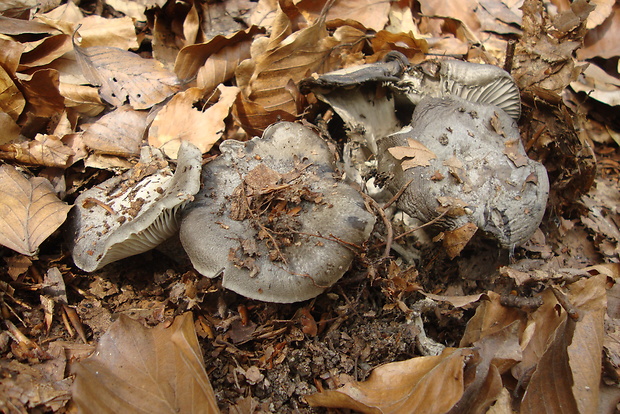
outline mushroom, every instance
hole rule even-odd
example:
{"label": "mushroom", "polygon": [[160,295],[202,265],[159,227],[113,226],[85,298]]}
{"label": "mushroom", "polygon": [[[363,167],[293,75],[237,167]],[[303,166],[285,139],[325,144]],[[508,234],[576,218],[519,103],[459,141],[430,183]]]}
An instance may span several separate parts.
{"label": "mushroom", "polygon": [[397,203],[398,207],[409,215],[425,222],[435,219],[442,215],[441,226],[448,230],[454,230],[470,223],[498,240],[503,247],[512,248],[528,240],[538,227],[544,215],[549,189],[547,173],[543,165],[527,157],[514,120],[503,111],[494,106],[471,102],[456,96],[448,96],[440,98],[423,98],[416,107],[410,125],[378,142],[378,164],[380,173],[388,177],[387,186],[393,195],[406,186]]}
{"label": "mushroom", "polygon": [[407,97],[416,106],[422,98],[429,97],[457,96],[472,102],[489,105],[494,105],[503,110],[515,120],[519,119],[521,110],[520,93],[515,81],[508,72],[496,66],[456,60],[431,60],[416,66],[405,72],[400,80],[393,85],[394,89],[405,93]]}
{"label": "mushroom", "polygon": [[202,188],[191,205],[184,211],[180,231],[181,242],[196,270],[207,277],[213,278],[221,274],[223,286],[247,297],[272,302],[287,303],[306,300],[315,297],[337,281],[347,271],[356,255],[355,246],[365,243],[375,223],[375,217],[367,211],[362,197],[356,190],[334,178],[334,163],[332,154],[323,140],[311,130],[299,124],[281,122],[268,127],[261,138],[257,137],[247,142],[228,140],[220,144],[221,156],[203,167]]}
{"label": "mushroom", "polygon": [[76,200],[72,216],[70,220],[73,258],[76,265],[84,271],[94,271],[112,262],[150,250],[176,233],[180,224],[179,211],[190,201],[200,188],[200,175],[202,156],[200,150],[191,143],[184,141],[181,146],[176,170],[173,174],[159,150],[151,147],[142,147],[140,162],[130,170],[82,193]]}
{"label": "mushroom", "polygon": [[[300,82],[300,90],[305,93],[312,91],[319,99],[329,104],[344,121],[349,132],[349,139],[353,142],[365,141],[366,146],[375,154],[377,153],[377,140],[397,131],[410,120],[400,120],[396,115],[397,111],[411,114],[412,110],[406,107],[416,105],[425,97],[457,96],[477,103],[496,106],[502,109],[514,119],[518,120],[521,112],[520,95],[517,85],[509,73],[496,66],[455,60],[430,60],[411,67],[406,56],[396,51],[391,51],[385,57],[383,62],[361,65],[305,79]],[[388,87],[393,93],[377,92],[377,88]]]}

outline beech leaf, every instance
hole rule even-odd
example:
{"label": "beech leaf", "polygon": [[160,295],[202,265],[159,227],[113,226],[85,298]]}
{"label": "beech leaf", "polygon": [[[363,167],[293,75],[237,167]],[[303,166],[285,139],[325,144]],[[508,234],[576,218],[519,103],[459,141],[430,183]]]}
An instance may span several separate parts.
{"label": "beech leaf", "polygon": [[147,109],[160,102],[177,92],[179,81],[175,74],[167,70],[159,61],[152,59],[144,59],[134,53],[117,48],[100,46],[82,48],[73,43],[77,58],[84,76],[93,85],[100,86],[100,94],[103,99],[114,106],[121,106],[127,102],[135,109]]}
{"label": "beech leaf", "polygon": [[304,397],[311,406],[354,409],[364,413],[400,414],[422,412],[429,414],[447,412],[462,398],[464,387],[463,368],[467,359],[472,353],[471,349],[452,349],[447,349],[440,355],[413,358],[405,361],[389,363],[375,369],[366,381],[349,383],[338,389],[321,392]]}
{"label": "beech leaf", "polygon": [[[231,107],[237,96],[239,91],[238,87],[228,87],[220,85],[207,103],[200,103],[203,97],[203,90],[196,88],[191,88],[174,96],[158,114],[149,130],[149,144],[163,150],[167,156],[176,159],[181,140],[189,141],[198,147],[202,153],[208,152],[211,148],[221,137],[225,129],[224,119],[229,115]],[[195,107],[196,102],[200,104],[204,109]]]}
{"label": "beech leaf", "polygon": [[214,393],[205,370],[202,355],[190,312],[176,317],[171,326],[165,327],[163,323],[153,328],[147,328],[140,323],[124,315],[119,318],[101,338],[96,350],[90,357],[78,363],[75,368],[76,378],[72,391],[73,398],[78,407],[79,413],[95,413],[99,414],[112,413],[219,413]]}
{"label": "beech leaf", "polygon": [[34,255],[42,242],[49,236],[65,221],[67,214],[71,207],[58,199],[51,184],[47,179],[36,177],[27,179],[13,167],[8,165],[2,165],[0,169],[0,244],[26,255]]}

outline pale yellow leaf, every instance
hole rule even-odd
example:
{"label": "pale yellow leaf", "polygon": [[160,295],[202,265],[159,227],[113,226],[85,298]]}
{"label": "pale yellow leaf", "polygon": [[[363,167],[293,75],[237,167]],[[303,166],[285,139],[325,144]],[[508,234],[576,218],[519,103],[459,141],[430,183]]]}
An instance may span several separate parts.
{"label": "pale yellow leaf", "polygon": [[176,158],[181,141],[190,141],[200,149],[202,153],[208,152],[211,148],[221,137],[225,129],[224,119],[229,115],[231,106],[239,93],[238,87],[228,87],[220,85],[211,99],[206,99],[202,103],[203,91],[198,88],[191,88],[174,96],[157,115],[149,130],[149,144],[162,149],[170,158]]}

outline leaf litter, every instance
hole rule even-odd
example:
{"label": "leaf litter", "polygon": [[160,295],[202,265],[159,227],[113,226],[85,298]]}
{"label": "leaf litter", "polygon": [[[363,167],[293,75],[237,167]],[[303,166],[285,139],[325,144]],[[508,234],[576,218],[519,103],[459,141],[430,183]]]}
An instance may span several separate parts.
{"label": "leaf litter", "polygon": [[[178,3],[161,1],[153,9],[119,0],[106,2],[52,3],[37,11],[31,2],[11,2],[1,7],[0,119],[4,136],[0,139],[1,243],[0,304],[3,320],[0,335],[0,409],[7,412],[88,412],[105,392],[117,397],[96,412],[158,411],[147,400],[191,412],[324,412],[329,407],[368,412],[610,412],[620,409],[620,330],[618,181],[620,177],[617,45],[611,41],[618,30],[619,10],[611,1],[524,2],[520,8],[508,1],[433,2],[239,1]],[[524,246],[501,251],[470,225],[438,234],[433,240],[418,227],[433,227],[398,214],[381,221],[343,279],[317,298],[294,304],[275,304],[247,299],[221,287],[221,280],[202,277],[194,270],[173,237],[159,248],[88,273],[74,266],[65,238],[67,213],[79,195],[136,165],[141,146],[162,147],[174,170],[176,150],[183,138],[198,146],[206,164],[219,155],[219,143],[230,137],[244,142],[281,120],[313,123],[343,159],[344,122],[313,95],[300,93],[298,83],[306,77],[360,64],[378,62],[393,49],[404,54],[413,64],[446,55],[505,67],[519,84],[523,108],[518,130],[529,157],[544,163],[551,181],[551,194],[542,226]],[[292,196],[310,198],[309,206],[319,207],[322,193],[298,187],[282,189],[283,173],[258,168],[247,174],[232,203],[240,221],[253,214],[279,244],[294,233],[299,215]],[[433,159],[434,154],[414,139],[391,154],[412,171]],[[469,180],[462,153],[444,162],[449,174],[435,173],[430,180]],[[248,238],[228,261],[247,268],[260,243]],[[467,207],[459,199],[443,199],[444,215],[463,214]],[[504,154],[518,167],[528,161],[514,150],[516,143],[506,143]],[[367,177],[381,183],[369,157]],[[273,223],[274,211],[284,211],[287,223]],[[383,99],[377,89],[371,102]],[[488,128],[502,134],[492,120]],[[408,114],[397,113],[398,123]]]}

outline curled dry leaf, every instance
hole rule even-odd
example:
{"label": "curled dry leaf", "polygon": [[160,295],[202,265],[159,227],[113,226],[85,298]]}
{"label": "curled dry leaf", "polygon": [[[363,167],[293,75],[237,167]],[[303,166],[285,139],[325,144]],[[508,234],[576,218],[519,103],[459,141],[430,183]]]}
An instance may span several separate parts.
{"label": "curled dry leaf", "polygon": [[25,164],[52,167],[68,168],[70,159],[75,153],[72,149],[64,144],[61,139],[54,135],[46,135],[38,134],[34,140],[4,145],[0,145],[0,159],[11,159]]}
{"label": "curled dry leaf", "polygon": [[256,26],[253,26],[245,30],[237,32],[233,35],[229,36],[218,35],[205,43],[190,45],[183,48],[178,54],[175,61],[174,70],[180,80],[189,80],[195,77],[201,68],[208,63],[211,59],[216,58],[220,65],[224,65],[226,69],[222,71],[220,67],[217,73],[211,75],[223,77],[214,84],[213,90],[220,83],[226,81],[233,75],[236,68],[241,61],[250,58],[250,53],[249,48],[253,37],[263,31]]}
{"label": "curled dry leaf", "polygon": [[[564,303],[562,309],[550,288],[541,294],[545,303],[531,315],[522,337],[523,360],[511,370],[518,380],[527,384],[521,405],[521,413],[538,413],[571,412],[594,413],[598,404],[604,327],[603,322],[606,306],[605,275],[600,275],[587,279],[583,279],[569,286],[567,295],[562,295]],[[566,309],[572,310],[570,317]]]}
{"label": "curled dry leaf", "polygon": [[26,255],[34,255],[42,242],[50,235],[65,221],[67,214],[71,207],[58,199],[51,185],[48,180],[36,177],[27,179],[13,167],[8,165],[2,165],[0,169],[0,244]]}
{"label": "curled dry leaf", "polygon": [[191,313],[186,313],[175,318],[171,326],[167,327],[163,324],[150,329],[124,315],[119,318],[102,337],[93,355],[77,364],[75,368],[76,378],[71,392],[80,412],[84,414],[91,413],[103,414],[108,413],[147,412],[158,413],[197,413],[214,414],[219,413],[214,393],[205,370],[202,354],[196,335]]}
{"label": "curled dry leaf", "polygon": [[451,348],[436,356],[419,357],[399,362],[388,363],[375,369],[366,381],[349,383],[341,388],[318,393],[304,397],[311,406],[354,409],[363,413],[404,414],[423,412],[428,414],[448,412],[462,397],[464,388],[464,368],[466,361],[472,354],[472,350],[464,348],[458,349]]}
{"label": "curled dry leaf", "polygon": [[175,74],[165,69],[161,63],[153,59],[144,59],[134,53],[112,47],[97,46],[85,48],[80,47],[73,43],[74,49],[83,74],[90,83],[100,87],[100,95],[107,102],[115,106],[121,106],[127,102],[135,109],[147,109],[169,97],[177,91],[179,82]]}
{"label": "curled dry leaf", "polygon": [[134,110],[128,104],[118,108],[114,111],[103,116],[86,130],[83,135],[84,144],[97,152],[128,157],[132,156],[136,156],[140,154],[140,146],[147,127],[147,119],[148,113]]}
{"label": "curled dry leaf", "polygon": [[31,108],[32,114],[39,117],[51,117],[61,112],[65,109],[63,96],[59,93],[59,72],[53,69],[42,69],[35,72],[27,78],[21,81],[22,91]]}
{"label": "curled dry leaf", "polygon": [[[148,140],[150,145],[160,148],[171,158],[176,159],[179,147],[182,141],[189,141],[198,147],[202,153],[208,152],[215,143],[221,138],[225,128],[224,120],[229,115],[231,106],[235,100],[239,91],[238,87],[228,87],[220,85],[215,93],[205,102],[201,102],[204,97],[203,90],[196,88],[191,88],[174,96],[157,115],[150,128]],[[197,109],[196,104],[200,105]]]}

